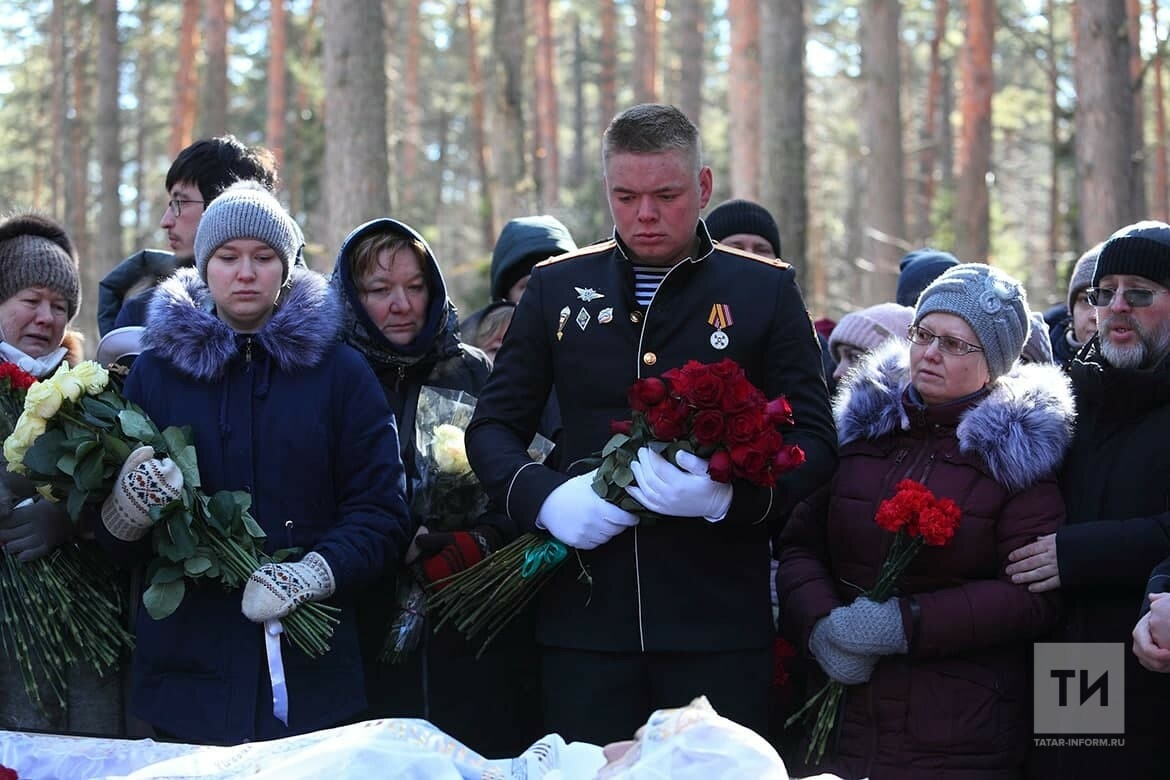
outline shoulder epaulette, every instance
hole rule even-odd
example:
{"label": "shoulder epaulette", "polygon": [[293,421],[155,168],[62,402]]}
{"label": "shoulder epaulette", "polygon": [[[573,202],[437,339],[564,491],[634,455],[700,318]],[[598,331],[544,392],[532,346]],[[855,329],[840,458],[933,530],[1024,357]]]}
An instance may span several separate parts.
{"label": "shoulder epaulette", "polygon": [[576,258],[610,251],[616,247],[616,241],[611,238],[597,243],[588,245],[547,259],[538,263],[534,267],[544,266],[558,263]]}
{"label": "shoulder epaulette", "polygon": [[782,269],[786,269],[792,266],[779,258],[770,258],[762,256],[731,246],[716,242],[719,251]]}

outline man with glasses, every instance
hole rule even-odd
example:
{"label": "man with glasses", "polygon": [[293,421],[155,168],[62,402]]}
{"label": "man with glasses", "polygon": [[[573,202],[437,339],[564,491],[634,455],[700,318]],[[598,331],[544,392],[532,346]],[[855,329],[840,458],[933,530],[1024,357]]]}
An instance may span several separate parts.
{"label": "man with glasses", "polygon": [[[1170,554],[1170,358],[1170,224],[1145,220],[1117,231],[1101,248],[1086,296],[1097,312],[1097,334],[1069,365],[1077,409],[1076,433],[1061,474],[1062,491],[1067,507],[1067,526],[1011,553],[1007,575],[1033,591],[1061,590],[1066,608],[1065,625],[1052,642],[1129,643],[1151,569]],[[1170,747],[1161,718],[1170,699],[1170,677],[1145,670],[1126,647],[1124,678],[1125,734],[1123,748],[1037,747],[1034,752],[1035,777],[1161,777],[1170,763]]]}
{"label": "man with glasses", "polygon": [[125,259],[100,282],[98,324],[102,337],[115,327],[142,325],[145,317],[146,293],[159,280],[171,274],[177,267],[194,266],[194,237],[205,207],[233,182],[249,179],[259,181],[270,191],[274,190],[278,181],[275,158],[269,150],[260,146],[248,147],[232,135],[198,140],[181,151],[170,166],[165,181],[168,198],[160,223],[167,237],[171,252],[145,249]]}

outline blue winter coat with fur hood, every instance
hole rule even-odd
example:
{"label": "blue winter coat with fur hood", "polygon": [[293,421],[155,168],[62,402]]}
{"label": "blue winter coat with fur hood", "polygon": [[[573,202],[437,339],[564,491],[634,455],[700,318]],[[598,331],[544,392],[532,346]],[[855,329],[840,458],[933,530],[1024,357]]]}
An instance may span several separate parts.
{"label": "blue winter coat with fur hood", "polygon": [[803,649],[816,622],[874,585],[893,536],[873,522],[879,505],[903,478],[922,482],[937,496],[953,499],[962,510],[961,525],[947,546],[922,548],[902,577],[899,602],[910,652],[882,657],[867,684],[849,687],[835,738],[831,738],[822,769],[849,778],[1019,778],[1032,735],[1028,653],[1032,640],[1051,628],[1060,616],[1057,593],[1033,594],[1004,574],[1010,551],[1058,528],[1066,513],[1054,476],[1071,439],[1074,405],[1066,376],[1054,365],[1018,365],[984,392],[947,404],[926,407],[910,399],[909,345],[897,339],[868,355],[844,384],[834,408],[841,450],[839,470],[828,488],[798,510],[781,537],[777,583],[784,632]]}
{"label": "blue winter coat with fur hood", "polygon": [[[193,269],[183,269],[160,285],[151,302],[143,352],[136,361],[124,387],[126,396],[141,405],[159,427],[190,425],[204,493],[242,489],[252,493],[252,514],[268,535],[267,551],[293,546],[323,555],[333,571],[338,591],[330,601],[343,609],[326,657],[310,660],[287,642],[282,648],[290,701],[288,729],[273,717],[262,627],[241,615],[241,594],[206,585],[191,586],[176,613],[158,622],[139,611],[132,681],[133,711],[138,717],[186,741],[227,743],[278,737],[337,725],[362,711],[366,700],[351,600],[358,589],[397,564],[410,540],[395,422],[375,377],[359,353],[339,342],[340,306],[323,276],[296,267],[271,319],[255,334],[239,334],[215,316],[208,288]],[[124,544],[104,533],[104,544],[128,561],[143,561],[149,553],[149,542]]]}

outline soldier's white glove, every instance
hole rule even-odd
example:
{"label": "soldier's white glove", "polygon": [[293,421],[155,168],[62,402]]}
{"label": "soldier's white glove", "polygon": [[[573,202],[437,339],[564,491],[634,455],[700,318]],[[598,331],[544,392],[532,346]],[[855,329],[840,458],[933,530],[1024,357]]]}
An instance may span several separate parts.
{"label": "soldier's white glove", "polygon": [[136,541],[147,534],[154,522],[150,515],[150,508],[164,506],[180,497],[183,485],[183,478],[180,470],[171,458],[156,459],[153,446],[142,446],[131,452],[121,469],[110,494],[102,505],[101,514],[103,524],[114,537],[127,542]]}
{"label": "soldier's white glove", "polygon": [[242,599],[242,612],[249,620],[259,623],[284,617],[305,601],[319,601],[327,598],[334,593],[336,586],[332,571],[325,559],[318,553],[310,552],[299,563],[266,563],[253,572],[245,586]]}
{"label": "soldier's white glove", "polygon": [[567,545],[583,550],[594,549],[628,528],[638,524],[639,520],[636,516],[604,500],[593,490],[592,483],[596,475],[596,470],[572,478],[555,489],[547,496],[538,513],[536,524]]}
{"label": "soldier's white glove", "polygon": [[646,508],[661,515],[684,517],[702,517],[712,522],[722,520],[729,510],[732,498],[732,485],[713,481],[708,474],[708,461],[685,451],[679,451],[676,455],[678,467],[648,447],[641,447],[631,466],[636,485],[627,488],[627,493]]}

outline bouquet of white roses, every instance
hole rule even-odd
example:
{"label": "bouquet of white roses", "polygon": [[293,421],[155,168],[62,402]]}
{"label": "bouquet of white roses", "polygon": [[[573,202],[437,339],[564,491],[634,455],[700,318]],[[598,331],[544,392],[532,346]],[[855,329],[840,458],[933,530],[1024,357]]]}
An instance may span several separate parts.
{"label": "bouquet of white roses", "polygon": [[[461,531],[470,529],[487,509],[488,499],[468,460],[464,439],[464,433],[473,416],[477,399],[466,392],[425,386],[420,391],[415,420],[417,479],[412,500],[412,515],[427,532]],[[396,596],[396,612],[382,652],[382,660],[400,662],[416,649],[420,641],[428,609],[429,600],[417,573],[407,581],[400,582]],[[542,462],[555,445],[547,439],[537,434],[529,450],[534,459]]]}
{"label": "bouquet of white roses", "polygon": [[[75,521],[87,506],[98,508],[108,496],[122,466],[132,451],[147,444],[160,456],[170,457],[181,471],[184,483],[181,498],[150,512],[157,517],[150,536],[155,556],[146,568],[148,586],[142,601],[151,618],[160,619],[172,614],[185,596],[187,580],[211,580],[230,590],[239,589],[263,562],[282,559],[292,551],[278,551],[273,557],[263,553],[264,532],[250,514],[251,495],[243,491],[219,491],[210,497],[201,491],[197,456],[187,428],[168,427],[161,432],[139,407],[123,398],[109,383],[107,370],[88,360],[71,369],[63,365],[53,376],[32,386],[26,394],[23,413],[3,447],[10,471],[25,474],[43,494],[63,503]],[[336,621],[336,607],[310,602],[301,605],[282,621],[289,639],[309,655],[324,655]]]}
{"label": "bouquet of white roses", "polygon": [[[38,559],[24,563],[6,552],[0,552],[0,641],[6,656],[16,664],[29,700],[43,710],[50,695],[60,707],[66,703],[68,668],[82,663],[102,674],[115,664],[122,650],[132,646],[132,638],[122,625],[123,604],[111,564],[86,545],[67,544]],[[12,433],[22,412],[29,389],[36,386],[36,379],[11,363],[0,363],[0,425],[5,435]],[[21,433],[24,438],[35,432],[26,425]]]}

